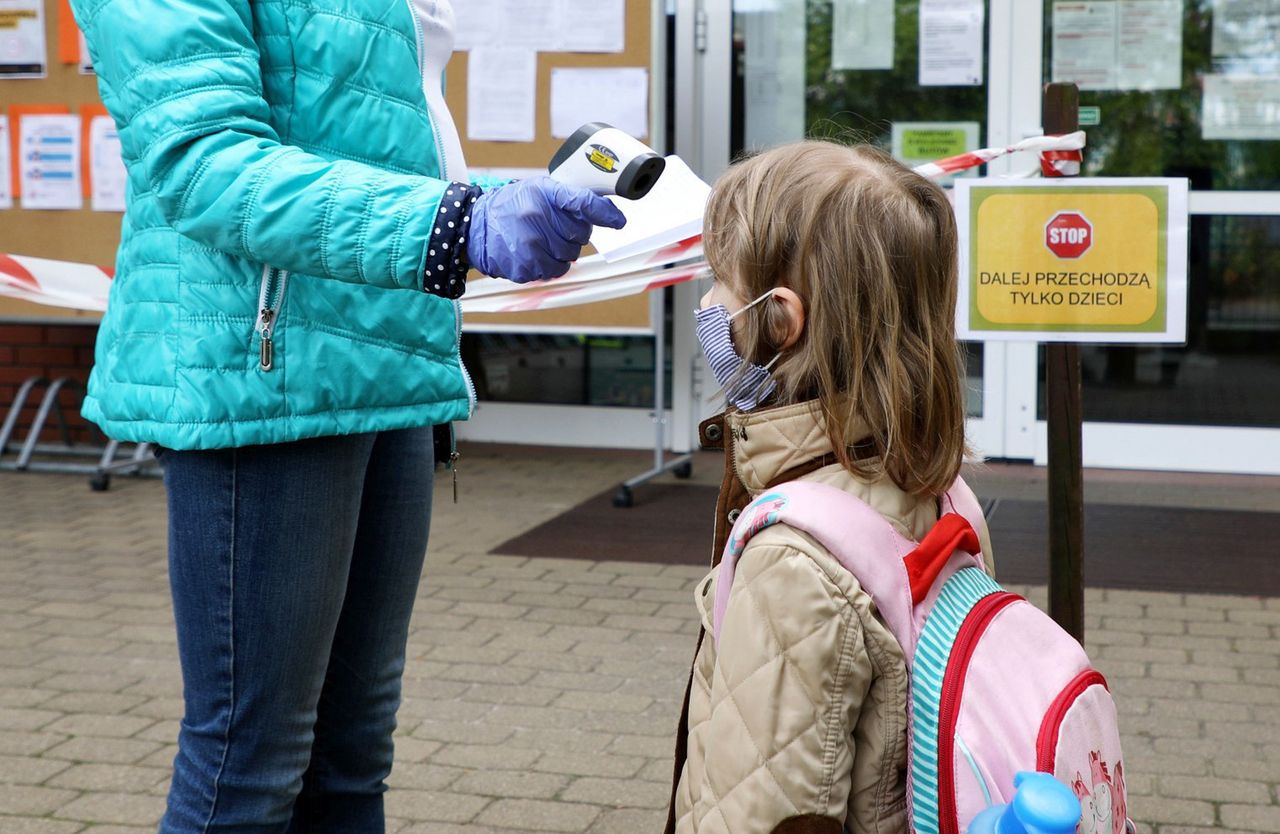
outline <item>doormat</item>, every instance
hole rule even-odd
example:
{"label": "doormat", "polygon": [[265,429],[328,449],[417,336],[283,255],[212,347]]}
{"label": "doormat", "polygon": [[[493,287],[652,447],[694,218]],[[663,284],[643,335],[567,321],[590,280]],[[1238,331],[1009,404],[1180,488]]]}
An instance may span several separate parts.
{"label": "doormat", "polygon": [[[1189,593],[1219,593],[1256,596],[1280,596],[1280,566],[1274,546],[1280,539],[1280,514],[1095,503],[1085,508],[1085,581],[1087,586]],[[638,486],[633,508],[612,507],[613,489],[602,492],[541,525],[494,548],[491,552],[507,555],[708,566],[717,488],[671,482]],[[998,578],[1008,584],[1047,584],[1047,505],[1040,501],[1002,499],[995,502],[990,524]]]}

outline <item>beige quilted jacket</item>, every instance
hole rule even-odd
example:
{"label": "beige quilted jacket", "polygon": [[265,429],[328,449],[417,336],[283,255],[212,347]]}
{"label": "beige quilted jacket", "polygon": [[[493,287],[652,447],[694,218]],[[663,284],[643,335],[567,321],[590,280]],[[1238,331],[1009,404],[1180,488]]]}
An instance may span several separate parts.
{"label": "beige quilted jacket", "polygon": [[[871,598],[816,540],[783,524],[756,533],[740,558],[717,649],[709,636],[701,642],[694,664],[688,710],[687,754],[674,791],[675,834],[762,834],[805,833],[902,834],[906,833],[907,675],[901,646],[877,617]],[[752,498],[777,481],[780,474],[832,452],[814,402],[748,413],[728,413],[725,426],[727,466]],[[937,519],[936,501],[912,497],[889,482],[865,483],[834,463],[814,470],[802,478],[837,486],[866,501],[911,539],[922,538]],[[695,599],[709,635],[715,571],[698,584]],[[982,530],[983,550],[990,554],[986,530]]]}

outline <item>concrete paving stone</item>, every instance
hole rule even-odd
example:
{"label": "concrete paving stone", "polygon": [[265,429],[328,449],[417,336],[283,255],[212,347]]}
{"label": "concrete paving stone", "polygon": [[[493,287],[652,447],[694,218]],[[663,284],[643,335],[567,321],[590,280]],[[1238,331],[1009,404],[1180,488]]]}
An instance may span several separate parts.
{"label": "concrete paving stone", "polygon": [[1243,673],[1245,683],[1274,686],[1280,686],[1280,669],[1244,668]]}
{"label": "concrete paving stone", "polygon": [[568,609],[539,607],[531,609],[525,616],[527,620],[565,626],[582,626],[587,627],[600,625],[606,618],[605,613],[584,609]]}
{"label": "concrete paving stone", "polygon": [[[673,734],[679,714],[679,701],[672,700],[668,703],[655,703],[654,707],[644,713],[625,716],[625,730],[629,733],[638,735],[665,736]],[[586,730],[609,732],[619,730],[621,716],[611,712],[589,712],[582,714],[577,725]]]}
{"label": "concrete paving stone", "polygon": [[1274,654],[1276,650],[1276,641],[1272,639],[1267,639],[1245,638],[1241,637],[1231,641],[1231,649],[1239,652],[1253,654]]}
{"label": "concrete paving stone", "polygon": [[489,684],[477,684],[468,689],[465,696],[468,701],[495,704],[510,704],[534,706],[547,706],[562,694],[559,690],[525,685],[511,686],[504,686]]}
{"label": "concrete paving stone", "polygon": [[508,770],[522,770],[528,768],[542,755],[540,751],[518,748],[508,745],[498,747],[466,744],[449,744],[430,756],[430,763],[468,768]]}
{"label": "concrete paving stone", "polygon": [[589,829],[588,834],[641,834],[641,832],[660,832],[666,823],[667,813],[665,808],[661,810],[633,809],[607,810],[600,815]]}
{"label": "concrete paving stone", "polygon": [[[512,595],[512,591],[507,591],[496,585],[476,588],[448,586],[436,589],[430,598],[454,602],[501,603],[506,601]],[[457,609],[456,603],[450,610]]]}
{"label": "concrete paving stone", "polygon": [[25,688],[5,687],[0,689],[0,708],[27,708],[39,706],[43,703],[51,700],[59,695],[59,691],[55,690],[36,688]]}
{"label": "concrete paving stone", "polygon": [[1204,776],[1210,774],[1209,761],[1205,756],[1197,754],[1188,755],[1171,753],[1166,754],[1141,752],[1130,749],[1129,738],[1122,736],[1122,745],[1125,755],[1127,769],[1136,773],[1169,774]]}
{"label": "concrete paving stone", "polygon": [[1222,623],[1210,623],[1192,622],[1187,624],[1187,632],[1193,636],[1222,636],[1239,639],[1246,638],[1265,640],[1272,638],[1269,628],[1265,626],[1230,622]]}
{"label": "concrete paving stone", "polygon": [[[1189,625],[1185,621],[1174,619],[1134,618],[1108,617],[1103,619],[1103,627],[1108,630],[1137,632],[1145,635],[1154,634],[1179,635],[1188,633]],[[1219,624],[1198,623],[1190,625],[1197,625],[1206,628],[1212,628]],[[1201,633],[1214,634],[1210,631]]]}
{"label": "concrete paving stone", "polygon": [[42,681],[42,687],[70,691],[119,692],[140,682],[140,676],[88,673],[62,672]]}
{"label": "concrete paving stone", "polygon": [[15,649],[29,649],[47,639],[48,635],[34,631],[26,632],[9,630],[11,631],[0,631],[0,648]]}
{"label": "concrete paving stone", "polygon": [[133,738],[159,742],[164,744],[177,743],[180,726],[179,721],[171,720],[160,720],[133,736]]}
{"label": "concrete paving stone", "polygon": [[605,751],[611,755],[634,756],[661,759],[671,759],[674,754],[675,735],[674,730],[676,719],[673,718],[672,725],[673,730],[668,736],[662,737],[635,735],[621,735],[614,739]]}
{"label": "concrete paving stone", "polygon": [[43,708],[56,710],[67,713],[94,712],[111,715],[117,715],[136,709],[148,701],[147,696],[93,692],[76,692],[54,691],[53,696],[43,703]]}
{"label": "concrete paving stone", "polygon": [[1183,635],[1151,635],[1146,638],[1146,645],[1159,648],[1174,648],[1183,650],[1198,651],[1230,652],[1232,648],[1232,639],[1225,637],[1214,637]]}
{"label": "concrete paving stone", "polygon": [[162,768],[105,764],[78,764],[69,766],[47,781],[46,786],[84,791],[111,793],[146,793],[154,790],[156,786],[168,782],[169,771]]}
{"label": "concrete paving stone", "polygon": [[1272,801],[1270,787],[1262,782],[1249,782],[1231,779],[1169,775],[1162,775],[1158,781],[1159,793],[1164,796],[1224,802],[1268,804]]}
{"label": "concrete paving stone", "polygon": [[1222,823],[1228,827],[1243,830],[1259,832],[1280,832],[1280,806],[1224,804],[1219,809]]}
{"label": "concrete paving stone", "polygon": [[1129,815],[1139,826],[1141,831],[1144,824],[1157,823],[1176,823],[1194,825],[1212,825],[1215,821],[1214,806],[1207,802],[1195,800],[1177,799],[1161,796],[1135,796],[1130,798],[1129,807]]}
{"label": "concrete paving stone", "polygon": [[1256,745],[1219,739],[1171,737],[1162,737],[1153,739],[1154,752],[1167,755],[1183,755],[1216,761],[1226,757],[1234,757],[1246,759],[1263,759],[1262,752]]}
{"label": "concrete paving stone", "polygon": [[497,798],[554,799],[569,782],[569,778],[563,775],[512,771],[486,771],[482,772],[467,772],[451,785],[451,791]]}
{"label": "concrete paving stone", "polygon": [[648,631],[632,632],[627,639],[627,643],[644,646],[659,650],[675,650],[692,652],[696,638],[696,630],[691,629],[687,631],[665,632]]}
{"label": "concrete paving stone", "polygon": [[1095,660],[1102,659],[1143,663],[1184,664],[1188,661],[1190,653],[1185,649],[1162,648],[1150,646],[1116,646],[1107,646],[1098,654],[1090,654]]}
{"label": "concrete paving stone", "polygon": [[[136,706],[126,709],[129,714],[157,719],[174,720],[180,719],[184,713],[184,704],[182,699],[177,697],[156,697],[152,698],[145,698]],[[124,710],[114,710],[119,712]]]}
{"label": "concrete paving stone", "polygon": [[612,779],[593,777],[586,777],[575,780],[558,798],[562,800],[587,803],[616,808],[666,808],[670,797],[670,792],[659,784],[628,779]]}
{"label": "concrete paving stone", "polygon": [[174,761],[178,752],[178,748],[176,744],[161,747],[152,753],[134,763],[139,766],[167,768],[172,769]]}
{"label": "concrete paving stone", "polygon": [[26,613],[21,613],[7,612],[0,608],[0,630],[11,632],[17,631],[28,628],[43,621],[42,617],[33,615]]}
{"label": "concrete paving stone", "polygon": [[123,625],[133,625],[159,627],[168,627],[171,632],[175,629],[172,611],[168,608],[157,609],[121,608],[113,610],[102,617],[99,622],[111,623]]}
{"label": "concrete paving stone", "polygon": [[600,809],[590,805],[574,804],[563,802],[551,802],[533,799],[502,799],[493,802],[478,815],[477,820],[484,824],[513,827],[517,827],[525,831],[584,832],[600,814]]}
{"label": "concrete paving stone", "polygon": [[1236,623],[1253,624],[1263,626],[1280,626],[1280,611],[1264,609],[1234,609],[1227,612],[1227,618],[1229,622]]}
{"label": "concrete paving stone", "polygon": [[56,734],[40,732],[0,730],[0,755],[10,755],[19,756],[36,755],[67,740],[67,736]]}
{"label": "concrete paving stone", "polygon": [[1202,685],[1201,694],[1205,699],[1242,703],[1259,704],[1280,704],[1280,687],[1261,685],[1245,684],[1207,683]]}
{"label": "concrete paving stone", "polygon": [[[411,700],[418,701],[438,701],[454,699],[474,686],[468,683],[455,681],[444,681],[437,678],[407,677],[402,680],[402,707]],[[407,671],[413,672],[418,664],[410,664]]]}
{"label": "concrete paving stone", "polygon": [[45,709],[0,707],[0,730],[28,731],[41,729],[63,717],[63,713]]}
{"label": "concrete paving stone", "polygon": [[[564,592],[586,597],[591,601],[597,603],[602,603],[607,600],[633,600],[637,602],[646,602],[638,598],[637,589],[605,584],[571,583],[564,585]],[[597,607],[596,610],[609,610]],[[598,579],[603,577],[593,577]]]}
{"label": "concrete paving stone", "polygon": [[473,819],[491,801],[485,798],[436,791],[406,790],[389,791],[385,799],[386,813],[390,816],[417,821],[432,821],[464,823]]}
{"label": "concrete paving stone", "polygon": [[[556,625],[547,632],[548,636],[557,639],[568,639],[580,644],[612,644],[621,643],[629,637],[631,632],[623,630],[595,626],[563,625]],[[578,651],[575,645],[575,653]]]}
{"label": "concrete paving stone", "polygon": [[[651,647],[619,642],[606,642],[585,640],[573,646],[570,652],[574,655],[595,658],[622,660],[634,662],[652,662],[656,652]],[[692,645],[690,643],[689,660],[693,660]],[[627,635],[626,631],[620,634]]]}
{"label": "concrete paving stone", "polygon": [[[182,689],[182,684],[180,674],[176,664],[173,664],[171,671],[145,677],[119,691],[123,694],[139,694],[151,697],[173,697],[180,696]],[[160,668],[153,666],[153,672]]]}
{"label": "concrete paving stone", "polygon": [[530,749],[546,753],[603,753],[613,740],[613,734],[606,732],[592,732],[573,729],[561,729],[533,726],[515,728],[513,735],[507,742],[510,746]]}
{"label": "concrete paving stone", "polygon": [[1226,721],[1251,721],[1254,707],[1244,704],[1184,699],[1159,699],[1150,699],[1148,714],[1162,718],[1197,719],[1214,718]]}
{"label": "concrete paving stone", "polygon": [[111,638],[117,638],[131,642],[148,642],[176,646],[176,631],[172,624],[153,625],[141,624],[124,624],[110,633]]}
{"label": "concrete paving stone", "polygon": [[407,825],[399,830],[396,834],[527,834],[519,829],[497,828],[490,826],[480,826],[473,823],[460,825],[440,822],[414,823],[410,821]]}
{"label": "concrete paving stone", "polygon": [[0,612],[7,614],[15,614],[24,612],[39,605],[39,601],[31,598],[29,591],[25,594],[21,592],[22,588],[15,583],[6,582],[5,587],[13,593],[0,595]]}
{"label": "concrete paving stone", "polygon": [[552,704],[560,708],[605,711],[625,714],[642,712],[653,703],[653,698],[637,695],[624,691],[605,693],[575,691],[565,693]]}
{"label": "concrete paving stone", "polygon": [[39,816],[49,815],[61,806],[74,799],[78,793],[73,791],[26,785],[17,785],[0,783],[0,808],[9,814]]}
{"label": "concrete paving stone", "polygon": [[105,826],[93,825],[83,830],[83,834],[152,834],[153,830],[153,826],[127,826],[109,825]]}
{"label": "concrete paving stone", "polygon": [[0,784],[21,785],[39,785],[71,766],[67,762],[28,756],[0,756]]}
{"label": "concrete paving stone", "polygon": [[506,599],[507,604],[526,606],[537,608],[568,609],[582,609],[589,597],[558,592],[552,593],[540,593],[522,592],[513,594]]}
{"label": "concrete paving stone", "polygon": [[663,573],[663,564],[652,562],[608,560],[588,562],[590,572],[598,574],[610,574],[616,576],[655,576]]}
{"label": "concrete paving stone", "polygon": [[1237,667],[1247,669],[1275,669],[1280,668],[1280,648],[1273,654],[1236,652],[1225,650],[1196,650],[1191,652],[1191,662],[1198,664]]}
{"label": "concrete paving stone", "polygon": [[1173,698],[1198,698],[1197,683],[1162,679],[1121,677],[1109,682],[1113,693],[1118,697]]}
{"label": "concrete paving stone", "polygon": [[44,818],[10,816],[5,814],[0,814],[0,830],[8,834],[78,834],[85,829],[82,823],[77,822]]}
{"label": "concrete paving stone", "polygon": [[1102,598],[1104,602],[1140,606],[1154,606],[1159,608],[1182,607],[1185,597],[1181,594],[1162,592],[1125,589],[1103,589]]}
{"label": "concrete paving stone", "polygon": [[538,635],[515,632],[504,632],[494,636],[487,646],[509,650],[514,653],[521,652],[559,653],[568,652],[578,641],[565,638],[553,638],[544,634]]}
{"label": "concrete paving stone", "polygon": [[617,690],[625,683],[624,679],[596,674],[549,671],[538,671],[530,681],[532,685],[568,690],[598,692],[612,692]]}
{"label": "concrete paving stone", "polygon": [[1109,680],[1120,678],[1134,679],[1148,677],[1148,665],[1144,663],[1117,660],[1105,658],[1095,658],[1094,663],[1095,667]]}
{"label": "concrete paving stone", "polygon": [[130,738],[156,723],[154,719],[142,717],[113,714],[77,713],[63,717],[43,728],[50,732],[58,732],[76,736],[92,736],[118,738]]}
{"label": "concrete paving stone", "polygon": [[689,583],[681,577],[661,576],[635,575],[623,574],[615,577],[611,583],[616,586],[639,589],[656,590],[685,590]]}
{"label": "concrete paving stone", "polygon": [[40,663],[41,668],[57,673],[88,674],[102,675],[117,678],[126,674],[132,669],[137,669],[140,674],[146,671],[145,665],[116,655],[103,654],[99,655],[54,653],[47,655]]}
{"label": "concrete paving stone", "polygon": [[[64,618],[80,620],[93,620],[99,618],[111,610],[110,606],[92,602],[80,601],[55,601],[45,603],[29,609],[28,613],[37,616],[55,618]],[[91,596],[99,597],[102,595],[96,593]]]}
{"label": "concrete paving stone", "polygon": [[513,733],[510,728],[502,727],[486,721],[474,722],[463,722],[427,719],[419,723],[411,734],[414,739],[453,743],[498,745],[507,739]]}
{"label": "concrete paving stone", "polygon": [[1216,666],[1197,664],[1192,665],[1178,664],[1150,664],[1148,672],[1150,677],[1160,679],[1196,681],[1197,682],[1235,683],[1241,681],[1241,670],[1233,667]]}
{"label": "concrete paving stone", "polygon": [[687,587],[660,589],[643,588],[636,590],[632,598],[640,600],[653,601],[665,604],[693,604],[693,584]]}
{"label": "concrete paving stone", "polygon": [[670,793],[673,774],[674,756],[674,749],[663,759],[650,761],[632,778],[664,785],[666,791]]}
{"label": "concrete paving stone", "polygon": [[634,777],[648,761],[637,757],[576,752],[572,754],[558,753],[549,753],[537,761],[533,769],[539,772],[564,774],[578,776],[625,778]]}
{"label": "concrete paving stone", "polygon": [[[538,674],[534,669],[511,665],[494,666],[475,663],[449,663],[435,673],[439,679],[485,684],[486,683],[511,685],[527,683]],[[540,682],[534,680],[534,686]]]}
{"label": "concrete paving stone", "polygon": [[99,601],[102,605],[125,607],[123,608],[162,609],[168,611],[171,603],[170,595],[166,592],[161,593],[133,592],[115,591],[104,595]]}
{"label": "concrete paving stone", "polygon": [[451,787],[462,775],[472,772],[464,768],[451,767],[421,762],[406,762],[397,761],[387,782],[393,791],[404,789],[417,790],[443,790]]}
{"label": "concrete paving stone", "polygon": [[634,630],[640,632],[671,632],[680,631],[688,626],[690,620],[683,618],[664,618],[653,616],[640,616],[625,614],[614,614],[606,618],[603,624],[606,627]]}
{"label": "concrete paving stone", "polygon": [[43,681],[53,676],[56,672],[29,667],[19,668],[0,664],[0,680],[8,688],[36,687]]}
{"label": "concrete paving stone", "polygon": [[589,610],[603,612],[609,614],[617,614],[637,616],[647,616],[655,614],[661,607],[659,603],[629,599],[593,598],[586,600],[583,607]]}
{"label": "concrete paving stone", "polygon": [[[1232,722],[1220,721],[1205,721],[1204,726],[1204,735],[1209,738],[1235,740],[1247,743],[1270,745],[1280,745],[1280,726],[1253,721]],[[1216,718],[1220,716],[1213,715],[1209,717]]]}
{"label": "concrete paving stone", "polygon": [[492,641],[482,647],[435,646],[423,656],[428,660],[446,663],[473,664],[492,664],[499,665],[504,664],[518,652],[505,646],[497,645]]}
{"label": "concrete paving stone", "polygon": [[499,707],[489,704],[471,702],[454,699],[436,701],[434,706],[429,710],[429,718],[438,721],[442,720],[466,723],[489,721],[491,716]]}
{"label": "concrete paving stone", "polygon": [[586,673],[599,672],[600,659],[563,652],[525,651],[514,655],[509,662],[515,666],[524,666],[546,672]]}
{"label": "concrete paving stone", "polygon": [[415,615],[411,622],[411,636],[417,636],[422,632],[440,632],[461,631],[475,624],[475,617],[461,616],[451,611],[447,613],[434,613],[424,616]]}
{"label": "concrete paving stone", "polygon": [[1234,758],[1215,761],[1212,765],[1213,775],[1226,779],[1253,781],[1262,781],[1271,785],[1274,790],[1280,783],[1280,760],[1256,760]]}
{"label": "concrete paving stone", "polygon": [[83,737],[74,737],[45,751],[42,755],[48,758],[69,760],[75,762],[133,764],[140,763],[142,759],[164,746],[156,742],[134,739]]}
{"label": "concrete paving stone", "polygon": [[603,585],[609,585],[616,575],[589,571],[586,565],[578,569],[563,569],[550,571],[541,578],[545,581],[563,582],[567,587],[574,584],[580,584],[592,586]]}

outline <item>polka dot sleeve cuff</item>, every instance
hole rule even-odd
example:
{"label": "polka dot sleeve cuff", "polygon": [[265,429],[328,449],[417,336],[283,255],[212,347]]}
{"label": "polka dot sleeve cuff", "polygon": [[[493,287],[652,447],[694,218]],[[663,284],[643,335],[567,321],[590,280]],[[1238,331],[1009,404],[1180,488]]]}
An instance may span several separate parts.
{"label": "polka dot sleeve cuff", "polygon": [[435,217],[435,225],[429,238],[423,278],[423,291],[450,299],[460,298],[465,291],[466,279],[469,266],[466,256],[466,242],[470,232],[471,208],[482,192],[482,188],[453,181],[447,188]]}

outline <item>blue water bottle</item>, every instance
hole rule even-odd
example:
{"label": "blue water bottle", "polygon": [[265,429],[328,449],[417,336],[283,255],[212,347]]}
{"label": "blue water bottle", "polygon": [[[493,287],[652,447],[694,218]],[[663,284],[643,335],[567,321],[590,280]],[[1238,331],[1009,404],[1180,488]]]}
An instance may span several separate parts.
{"label": "blue water bottle", "polygon": [[1071,790],[1049,774],[1034,772],[1019,772],[1014,778],[1015,796],[1009,804],[989,807],[975,817],[968,828],[968,834],[1075,834],[1082,814],[1082,804]]}

